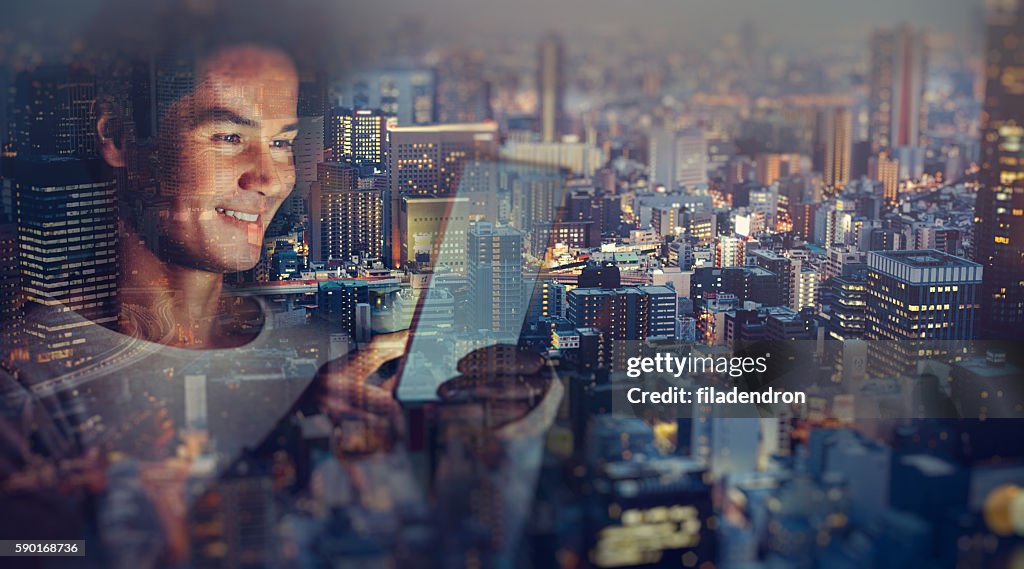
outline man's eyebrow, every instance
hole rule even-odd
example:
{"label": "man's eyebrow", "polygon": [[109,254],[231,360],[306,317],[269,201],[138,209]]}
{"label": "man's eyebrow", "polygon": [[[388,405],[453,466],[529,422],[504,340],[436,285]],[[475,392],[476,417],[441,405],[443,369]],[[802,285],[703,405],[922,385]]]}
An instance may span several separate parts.
{"label": "man's eyebrow", "polygon": [[246,127],[259,127],[259,122],[242,116],[235,112],[225,108],[219,107],[214,107],[199,111],[191,120],[193,128],[212,122],[227,122]]}
{"label": "man's eyebrow", "polygon": [[295,123],[290,123],[284,126],[279,130],[279,134],[287,133],[292,132],[297,132],[299,129],[299,125],[296,121]]}

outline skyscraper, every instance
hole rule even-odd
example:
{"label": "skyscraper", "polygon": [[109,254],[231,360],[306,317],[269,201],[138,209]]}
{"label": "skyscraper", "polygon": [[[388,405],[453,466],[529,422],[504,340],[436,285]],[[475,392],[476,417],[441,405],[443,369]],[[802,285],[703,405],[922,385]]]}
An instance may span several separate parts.
{"label": "skyscraper", "polygon": [[438,68],[437,79],[437,105],[438,123],[461,123],[486,121],[494,118],[491,103],[491,85],[484,75],[486,68],[483,59],[483,53],[478,50],[454,50],[448,53]]}
{"label": "skyscraper", "polygon": [[325,146],[332,149],[334,161],[343,162],[383,168],[386,148],[386,134],[388,118],[382,111],[365,109],[354,110],[337,107],[331,110]]}
{"label": "skyscraper", "polygon": [[1024,64],[1024,4],[1017,0],[1015,11],[1012,5],[991,14],[988,26],[987,84],[983,110],[981,184],[977,197],[975,211],[975,236],[976,260],[984,266],[984,280],[981,298],[982,310],[980,337],[987,339],[1018,339],[1024,337],[1024,75],[1020,72]]}
{"label": "skyscraper", "polygon": [[399,126],[388,130],[388,165],[389,187],[385,205],[384,224],[386,231],[385,252],[393,267],[403,266],[401,255],[402,243],[401,230],[397,222],[403,196],[440,197],[454,196],[462,184],[464,170],[476,163],[494,158],[497,153],[497,126],[494,122],[408,127]]}
{"label": "skyscraper", "polygon": [[819,114],[821,133],[824,144],[824,159],[823,164],[824,184],[837,190],[844,188],[850,181],[850,167],[852,144],[852,116],[847,108],[834,108],[823,111]]}
{"label": "skyscraper", "polygon": [[720,236],[716,242],[715,259],[715,267],[738,267],[744,265],[745,255],[745,239],[734,236]]}
{"label": "skyscraper", "polygon": [[317,181],[318,170],[317,166],[324,161],[324,131],[325,125],[324,116],[318,117],[303,117],[299,119],[299,133],[293,143],[293,150],[296,178],[294,189],[282,207],[285,211],[299,220],[305,220],[316,213],[310,210],[311,192],[312,185]]}
{"label": "skyscraper", "polygon": [[93,105],[96,96],[95,79],[88,72],[59,65],[52,65],[24,71],[18,74],[15,79],[9,119],[11,127],[9,134],[13,150],[20,156],[60,155],[87,158],[95,157],[96,152]]}
{"label": "skyscraper", "polygon": [[872,154],[905,146],[918,146],[927,121],[927,107],[923,101],[925,85],[926,51],[925,36],[923,32],[906,25],[894,29],[876,31],[871,40],[871,67],[870,71],[869,130]]}
{"label": "skyscraper", "polygon": [[932,250],[906,250],[902,251],[868,252],[866,320],[865,339],[878,341],[870,349],[872,356],[871,366],[877,373],[900,374],[913,367],[919,358],[938,358],[956,360],[965,354],[967,341],[973,337],[982,273],[981,265],[962,258]]}
{"label": "skyscraper", "polygon": [[661,129],[653,132],[649,140],[650,170],[649,176],[653,183],[665,185],[670,191],[680,186],[690,189],[707,184],[707,144],[703,130],[697,129],[687,129],[680,131]]}
{"label": "skyscraper", "polygon": [[859,275],[852,274],[833,277],[830,282],[830,286],[833,297],[831,305],[829,327],[828,331],[831,337],[843,341],[862,337],[865,329],[865,317],[866,281],[863,274]]}
{"label": "skyscraper", "polygon": [[399,125],[407,126],[429,124],[437,120],[436,98],[436,73],[430,69],[415,67],[391,67],[347,75],[345,80],[334,85],[334,90],[340,96],[331,103],[345,108],[379,110],[385,114],[396,118]]}
{"label": "skyscraper", "polygon": [[[22,288],[26,303],[58,310],[62,313],[73,311],[97,324],[109,324],[117,320],[116,287],[118,274],[117,253],[117,219],[114,181],[103,178],[100,160],[85,160],[67,157],[20,157],[5,164],[5,175],[11,178],[17,205],[19,254],[21,258]],[[79,323],[48,318],[35,321],[26,330],[36,348],[55,357],[72,357],[76,345],[74,332]]]}
{"label": "skyscraper", "polygon": [[0,345],[13,346],[21,329],[21,310],[22,298],[21,294],[17,232],[16,224],[0,220]]}
{"label": "skyscraper", "polygon": [[314,260],[347,259],[355,255],[378,259],[382,253],[383,242],[382,225],[383,195],[382,189],[367,185],[360,187],[357,169],[353,166],[336,162],[328,162],[317,165],[318,179],[312,194],[311,204],[314,214],[312,254]]}
{"label": "skyscraper", "polygon": [[554,34],[545,36],[540,42],[538,52],[538,76],[537,80],[539,120],[543,142],[557,142],[565,129],[564,100],[565,83],[564,64],[564,47],[560,38]]}
{"label": "skyscraper", "polygon": [[899,198],[899,169],[900,165],[898,160],[890,157],[888,154],[884,152],[875,157],[872,157],[869,161],[869,177],[874,180],[882,183],[882,192],[884,200],[889,204],[895,204]]}
{"label": "skyscraper", "polygon": [[803,157],[798,154],[786,153],[764,153],[758,155],[756,159],[756,178],[759,183],[763,185],[769,185],[774,184],[781,179],[800,173],[802,169],[802,163]]}
{"label": "skyscraper", "polygon": [[523,234],[517,230],[506,227],[495,227],[492,223],[480,221],[468,232],[467,257],[467,276],[471,300],[470,312],[476,316],[475,329],[504,333],[518,334],[527,308],[523,279]]}

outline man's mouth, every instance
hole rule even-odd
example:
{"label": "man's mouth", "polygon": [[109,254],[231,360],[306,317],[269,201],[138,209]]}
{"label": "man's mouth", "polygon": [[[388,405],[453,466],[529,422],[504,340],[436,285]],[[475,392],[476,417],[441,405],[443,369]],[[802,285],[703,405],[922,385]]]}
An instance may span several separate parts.
{"label": "man's mouth", "polygon": [[258,213],[251,213],[238,211],[220,207],[215,208],[218,213],[227,216],[232,217],[241,221],[248,222],[256,222],[260,217]]}

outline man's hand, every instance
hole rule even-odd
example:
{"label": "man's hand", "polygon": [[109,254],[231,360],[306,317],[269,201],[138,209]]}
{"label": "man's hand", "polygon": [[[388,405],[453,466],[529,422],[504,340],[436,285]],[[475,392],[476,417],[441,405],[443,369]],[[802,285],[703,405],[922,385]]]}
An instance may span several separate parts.
{"label": "man's hand", "polygon": [[[336,440],[335,451],[339,457],[364,455],[390,450],[404,435],[404,426],[400,407],[393,395],[398,376],[378,373],[381,367],[404,354],[408,332],[403,331],[374,337],[369,345],[345,357],[328,363],[321,369],[318,380],[321,384],[319,403],[321,410],[328,415],[335,427]],[[384,368],[398,368],[393,364]]]}

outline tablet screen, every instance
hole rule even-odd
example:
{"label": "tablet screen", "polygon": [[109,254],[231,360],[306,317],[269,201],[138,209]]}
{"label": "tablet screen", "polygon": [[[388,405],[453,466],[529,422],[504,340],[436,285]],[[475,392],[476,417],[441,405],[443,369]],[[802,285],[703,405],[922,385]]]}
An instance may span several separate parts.
{"label": "tablet screen", "polygon": [[559,241],[560,219],[564,219],[567,175],[555,166],[496,161],[467,165],[453,198],[402,198],[399,224],[410,249],[402,252],[410,262],[412,287],[402,292],[393,304],[396,317],[410,319],[406,354],[397,389],[397,398],[404,403],[436,401],[438,385],[457,375],[457,362],[470,351],[493,344],[518,344],[532,301],[539,302],[535,295],[540,274],[558,261],[552,257],[552,249]]}

